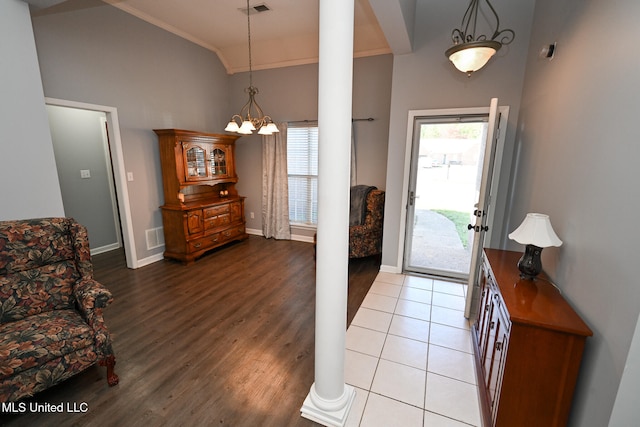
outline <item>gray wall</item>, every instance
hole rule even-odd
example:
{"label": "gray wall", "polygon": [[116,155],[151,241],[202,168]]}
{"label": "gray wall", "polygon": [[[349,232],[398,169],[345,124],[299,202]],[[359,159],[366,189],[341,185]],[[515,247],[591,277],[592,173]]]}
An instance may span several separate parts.
{"label": "gray wall", "polygon": [[[73,217],[88,229],[91,250],[107,247],[113,248],[119,244],[119,229],[116,229],[114,205],[111,189],[113,184],[110,159],[107,158],[107,146],[103,136],[105,113],[58,106],[47,105],[47,109],[65,215]],[[91,178],[82,178],[79,170],[89,170]]]}
{"label": "gray wall", "polygon": [[162,253],[162,248],[146,250],[145,230],[163,226],[159,207],[162,203],[162,183],[156,134],[151,129],[158,128],[180,128],[213,132],[222,130],[228,119],[228,105],[227,74],[215,54],[158,28],[102,2],[89,0],[86,8],[75,11],[33,17],[33,24],[45,95],[49,97],[107,106],[117,108],[126,170],[133,173],[134,181],[128,183],[134,234],[138,259],[143,259]]}
{"label": "gray wall", "polygon": [[[499,14],[503,27],[512,28],[516,34],[515,40],[510,45],[503,47],[487,65],[469,78],[463,73],[457,71],[443,53],[452,43],[450,36],[453,28],[459,24],[465,7],[460,1],[458,7],[452,7],[452,2],[448,0],[417,1],[413,42],[414,52],[394,57],[388,156],[387,163],[387,198],[385,217],[382,265],[391,269],[400,269],[399,244],[405,238],[401,233],[401,220],[406,214],[402,201],[407,123],[409,110],[469,107],[488,107],[491,98],[498,97],[501,105],[510,106],[509,120],[505,143],[504,158],[495,209],[495,224],[502,223],[507,200],[515,134],[522,88],[534,4],[533,0],[516,1],[500,0],[492,2]],[[488,246],[498,246],[503,237],[501,232],[494,232]]]}
{"label": "gray wall", "polygon": [[0,220],[18,219],[64,215],[61,193],[59,188],[41,81],[28,5],[20,0],[2,0],[0,4],[0,179]]}
{"label": "gray wall", "polygon": [[[388,54],[354,60],[353,118],[375,118],[370,122],[355,122],[357,170],[357,180],[359,184],[374,185],[384,190],[386,178],[386,164],[391,86],[392,56]],[[317,119],[318,85],[318,65],[315,64],[254,72],[253,81],[260,91],[256,99],[265,112],[277,122]],[[247,228],[261,230],[261,194],[262,180],[261,176],[262,158],[261,137],[254,135],[238,139],[236,156],[239,181],[237,187],[240,193],[246,197]],[[234,112],[238,112],[247,99],[243,89],[248,86],[248,73],[241,73],[231,76],[230,81],[231,106]],[[304,230],[294,230],[295,233],[304,234]],[[251,212],[255,212],[254,219],[249,218]]]}
{"label": "gray wall", "polygon": [[[640,3],[635,0],[600,1],[596,0],[537,0],[517,136],[517,170],[508,230],[515,228],[527,212],[541,212],[549,214],[555,230],[564,243],[561,248],[544,249],[543,266],[558,284],[566,297],[594,331],[594,336],[588,340],[571,420],[571,426],[598,427],[607,425],[625,365],[639,364],[640,354],[629,352],[640,309],[640,290],[637,273],[639,232],[637,225],[637,213],[640,209],[640,191],[637,184],[640,149],[637,132],[640,62],[635,54],[638,50]],[[542,45],[558,42],[557,54],[552,61],[540,60],[537,55]],[[635,392],[635,424],[640,418],[638,406],[639,385],[636,377],[631,379],[623,393]],[[519,245],[509,244],[512,249],[523,250]]]}

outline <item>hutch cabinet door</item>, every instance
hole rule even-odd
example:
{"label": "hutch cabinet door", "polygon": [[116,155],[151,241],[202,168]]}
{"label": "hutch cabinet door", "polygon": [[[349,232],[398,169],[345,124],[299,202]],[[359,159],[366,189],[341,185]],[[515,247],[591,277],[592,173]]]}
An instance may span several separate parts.
{"label": "hutch cabinet door", "polygon": [[209,168],[212,179],[223,178],[231,176],[231,170],[232,166],[230,157],[229,146],[218,144],[213,144],[209,158]]}
{"label": "hutch cabinet door", "polygon": [[230,204],[231,218],[231,222],[236,222],[241,221],[244,219],[243,210],[243,202],[241,201],[236,201],[238,202],[233,202]]}
{"label": "hutch cabinet door", "polygon": [[185,177],[185,181],[199,181],[208,179],[208,174],[206,158],[207,158],[207,147],[191,143],[182,143]]}
{"label": "hutch cabinet door", "polygon": [[187,227],[190,235],[198,234],[203,232],[203,223],[204,225],[203,219],[202,210],[187,211]]}

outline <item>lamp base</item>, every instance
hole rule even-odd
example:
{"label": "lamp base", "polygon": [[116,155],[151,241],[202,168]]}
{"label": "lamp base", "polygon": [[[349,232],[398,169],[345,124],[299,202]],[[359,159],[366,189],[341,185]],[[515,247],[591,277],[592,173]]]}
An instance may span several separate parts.
{"label": "lamp base", "polygon": [[525,250],[525,252],[518,262],[517,266],[520,271],[520,277],[527,280],[534,280],[537,275],[542,271],[541,254],[543,248],[531,244],[527,244]]}

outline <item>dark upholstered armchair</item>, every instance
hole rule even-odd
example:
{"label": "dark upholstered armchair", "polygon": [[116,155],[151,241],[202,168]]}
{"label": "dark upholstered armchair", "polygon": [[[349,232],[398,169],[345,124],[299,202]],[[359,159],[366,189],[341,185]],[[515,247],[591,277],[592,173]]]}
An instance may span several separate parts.
{"label": "dark upholstered armchair", "polygon": [[97,363],[107,367],[107,381],[109,385],[118,384],[118,378],[114,371],[115,360],[109,333],[104,322],[102,311],[112,300],[112,294],[93,278],[93,271],[86,228],[70,218],[47,218],[39,219],[0,222],[0,402],[15,401],[46,389]]}
{"label": "dark upholstered armchair", "polygon": [[[360,189],[366,193],[364,209],[362,218],[357,225],[349,225],[349,258],[360,258],[375,255],[380,255],[382,251],[383,219],[384,214],[385,192],[374,187]],[[354,191],[357,187],[352,187],[352,208],[354,204]]]}

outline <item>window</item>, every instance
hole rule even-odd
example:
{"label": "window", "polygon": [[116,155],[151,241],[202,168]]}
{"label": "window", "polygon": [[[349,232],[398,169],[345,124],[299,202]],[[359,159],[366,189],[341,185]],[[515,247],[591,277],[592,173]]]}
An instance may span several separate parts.
{"label": "window", "polygon": [[287,131],[287,160],[289,195],[289,215],[291,224],[306,225],[317,225],[317,194],[318,172],[318,126],[289,124]]}

